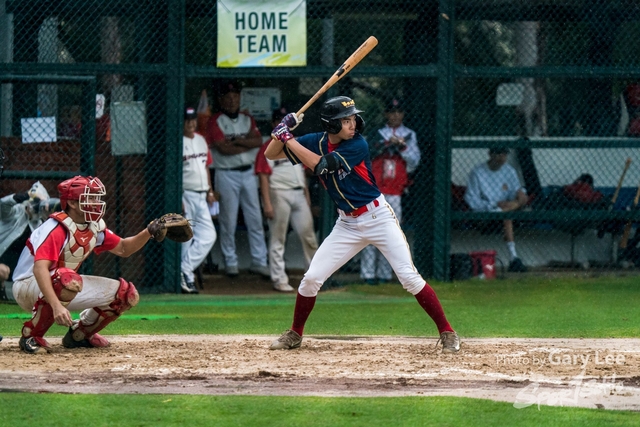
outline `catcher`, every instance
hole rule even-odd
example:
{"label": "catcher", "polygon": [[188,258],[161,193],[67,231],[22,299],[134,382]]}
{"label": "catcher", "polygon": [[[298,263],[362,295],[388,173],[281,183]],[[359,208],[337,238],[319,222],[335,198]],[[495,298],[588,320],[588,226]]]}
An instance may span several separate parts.
{"label": "catcher", "polygon": [[[21,350],[31,354],[51,351],[51,347],[44,336],[53,323],[70,327],[62,341],[64,348],[105,347],[109,345],[109,341],[97,333],[139,302],[139,296],[134,284],[122,278],[118,280],[76,273],[82,262],[93,252],[99,254],[107,251],[121,257],[127,257],[140,250],[151,237],[159,241],[166,238],[189,239],[190,224],[178,214],[168,214],[153,221],[143,230],[133,236],[121,238],[108,229],[102,219],[105,212],[105,188],[100,179],[93,177],[76,176],[59,184],[58,189],[62,211],[54,213],[38,228],[31,235],[20,257],[14,273],[13,293],[18,304],[25,310],[33,313],[33,317],[24,324],[19,344]],[[72,321],[69,310],[81,311],[79,320]]]}

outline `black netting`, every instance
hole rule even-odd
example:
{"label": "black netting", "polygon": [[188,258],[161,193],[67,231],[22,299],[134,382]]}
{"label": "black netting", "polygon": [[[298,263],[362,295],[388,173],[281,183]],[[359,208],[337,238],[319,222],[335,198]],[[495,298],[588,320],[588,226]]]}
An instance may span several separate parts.
{"label": "black netting", "polygon": [[[635,249],[633,226],[627,249],[621,236],[637,216],[633,207],[640,171],[640,73],[637,40],[640,33],[640,9],[635,2],[475,0],[439,1],[355,2],[308,0],[306,6],[306,67],[218,67],[218,8],[222,2],[186,1],[12,1],[0,2],[0,142],[7,158],[0,196],[23,190],[39,179],[54,198],[58,181],[77,173],[99,175],[107,186],[108,224],[121,235],[132,235],[161,212],[180,209],[182,108],[186,105],[214,114],[219,108],[214,88],[229,77],[241,81],[245,101],[251,89],[272,95],[269,107],[255,112],[259,129],[266,138],[272,127],[266,110],[282,106],[294,111],[304,105],[340,65],[370,35],[377,36],[379,44],[361,63],[310,107],[298,133],[320,130],[319,110],[324,99],[340,94],[356,99],[366,121],[365,136],[374,143],[386,121],[385,106],[394,98],[401,100],[405,108],[404,124],[416,133],[421,159],[401,197],[402,221],[418,267],[426,276],[447,277],[450,253],[494,250],[506,270],[514,253],[503,241],[503,219],[512,219],[517,253],[529,269],[640,265],[640,252]],[[464,197],[472,168],[488,160],[490,147],[510,149],[507,158],[530,199],[511,215],[471,209]],[[152,291],[177,289],[179,246],[151,244],[133,258],[98,257],[86,268],[110,276],[122,275]],[[315,227],[320,240],[330,231],[336,212],[315,179],[310,178]],[[340,270],[338,281],[361,280],[360,255]],[[611,202],[627,159],[632,159],[615,202]],[[303,268],[304,263],[294,256],[290,268]]]}

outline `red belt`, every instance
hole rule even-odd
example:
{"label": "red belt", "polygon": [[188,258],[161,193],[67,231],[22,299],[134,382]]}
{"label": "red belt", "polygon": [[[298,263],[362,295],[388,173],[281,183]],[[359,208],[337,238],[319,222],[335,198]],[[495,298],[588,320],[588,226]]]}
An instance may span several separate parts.
{"label": "red belt", "polygon": [[[346,215],[353,217],[357,217],[369,211],[369,208],[367,204],[348,213],[344,212],[346,213]],[[374,199],[372,203],[373,203],[374,207],[378,207],[380,205],[378,200]]]}

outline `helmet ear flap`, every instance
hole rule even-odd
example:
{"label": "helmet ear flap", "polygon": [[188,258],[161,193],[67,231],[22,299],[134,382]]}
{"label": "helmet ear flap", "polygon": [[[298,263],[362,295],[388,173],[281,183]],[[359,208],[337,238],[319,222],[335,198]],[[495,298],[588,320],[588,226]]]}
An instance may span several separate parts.
{"label": "helmet ear flap", "polygon": [[331,134],[337,134],[340,132],[342,128],[342,124],[340,119],[328,119],[322,118],[321,121],[323,129],[327,132]]}
{"label": "helmet ear flap", "polygon": [[361,134],[362,134],[365,126],[365,121],[360,114],[356,114],[355,116],[356,126],[356,131]]}

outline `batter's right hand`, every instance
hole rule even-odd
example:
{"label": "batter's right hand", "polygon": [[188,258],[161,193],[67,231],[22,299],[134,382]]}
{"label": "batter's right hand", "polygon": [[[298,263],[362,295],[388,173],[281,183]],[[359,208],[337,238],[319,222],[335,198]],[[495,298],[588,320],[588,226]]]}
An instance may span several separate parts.
{"label": "batter's right hand", "polygon": [[281,123],[283,123],[291,130],[293,130],[303,121],[304,113],[301,113],[299,116],[294,113],[289,113],[282,119]]}

